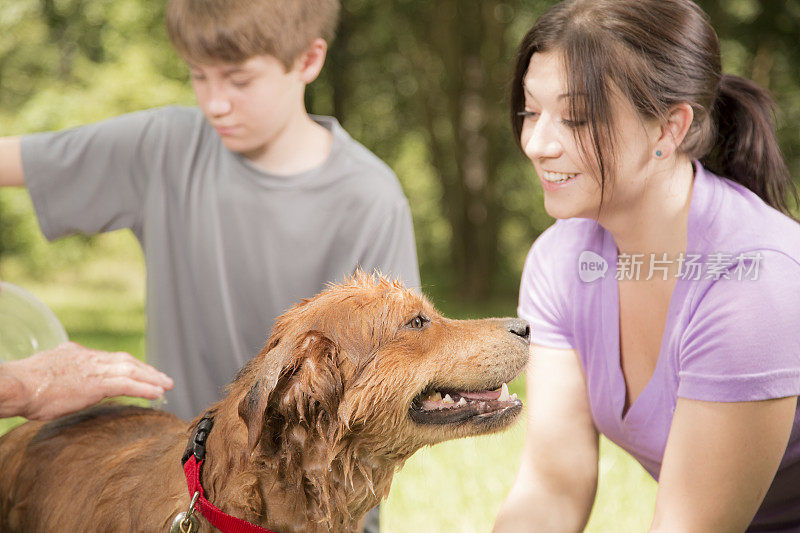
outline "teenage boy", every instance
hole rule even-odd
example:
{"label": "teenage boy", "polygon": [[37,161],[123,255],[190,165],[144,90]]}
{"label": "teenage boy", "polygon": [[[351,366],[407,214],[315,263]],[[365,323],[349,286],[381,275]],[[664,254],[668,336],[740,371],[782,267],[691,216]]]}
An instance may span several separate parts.
{"label": "teenage boy", "polygon": [[[340,280],[359,267],[369,272],[376,268],[414,287],[420,286],[410,209],[395,175],[384,163],[347,135],[334,118],[308,116],[304,104],[304,87],[319,76],[341,9],[337,0],[171,0],[167,10],[167,27],[172,44],[189,66],[199,108],[167,107],[138,112],[76,129],[0,140],[0,186],[28,186],[42,232],[50,240],[73,233],[90,234],[130,227],[143,247],[147,274],[147,360],[174,379],[174,390],[167,392],[165,408],[188,420],[217,398],[239,368],[263,346],[275,318],[297,300],[316,294],[327,282]],[[70,389],[43,389],[37,377],[45,374],[46,358],[39,357],[20,375],[30,396],[16,403],[24,407],[38,386],[38,401],[60,402],[66,396],[103,397],[103,385],[90,380]],[[142,368],[129,365],[114,375],[124,374],[140,387],[143,381],[162,390],[170,387],[158,376],[144,376]],[[71,344],[66,348],[87,368],[106,355]],[[1,365],[0,376],[10,382],[12,367]]]}

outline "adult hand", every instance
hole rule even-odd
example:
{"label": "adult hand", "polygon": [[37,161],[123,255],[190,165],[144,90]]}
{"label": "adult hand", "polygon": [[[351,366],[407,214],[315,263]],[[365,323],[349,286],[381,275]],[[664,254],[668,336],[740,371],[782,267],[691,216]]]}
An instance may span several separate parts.
{"label": "adult hand", "polygon": [[10,362],[0,365],[0,417],[21,416],[34,420],[47,420],[79,410],[94,404],[105,398],[126,395],[156,400],[174,385],[172,379],[127,353],[92,350],[68,341],[51,350],[37,353],[25,359]]}

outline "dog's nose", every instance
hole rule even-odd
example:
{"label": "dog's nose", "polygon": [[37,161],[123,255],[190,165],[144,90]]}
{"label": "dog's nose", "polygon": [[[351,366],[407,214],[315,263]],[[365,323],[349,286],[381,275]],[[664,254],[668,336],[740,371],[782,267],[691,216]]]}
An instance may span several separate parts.
{"label": "dog's nose", "polygon": [[506,327],[509,332],[518,336],[525,340],[526,342],[530,342],[530,328],[526,321],[519,319],[512,319],[508,321]]}

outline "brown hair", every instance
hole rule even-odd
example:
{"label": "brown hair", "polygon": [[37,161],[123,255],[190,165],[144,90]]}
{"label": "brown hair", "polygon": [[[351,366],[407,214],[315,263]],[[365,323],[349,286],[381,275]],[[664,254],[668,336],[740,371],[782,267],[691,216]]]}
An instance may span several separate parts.
{"label": "brown hair", "polygon": [[190,61],[201,63],[221,61],[236,63],[242,62],[254,56],[267,54],[276,57],[289,70],[294,62],[309,46],[313,40],[320,37],[329,42],[334,38],[340,9],[340,0],[170,0],[166,13],[166,24],[169,37],[178,54]]}
{"label": "brown hair", "polygon": [[698,159],[709,170],[745,185],[771,206],[788,214],[787,197],[798,198],[777,140],[773,115],[775,105],[768,93],[751,81],[735,76],[722,74],[718,39],[704,12],[691,0],[567,0],[552,7],[541,16],[523,39],[517,53],[511,96],[512,126],[519,141],[523,119],[518,113],[524,109],[523,81],[533,53],[555,51],[561,53],[567,75],[571,114],[585,120],[588,130],[586,138],[578,136],[579,146],[587,161],[593,153],[601,182],[601,204],[606,178],[614,175],[616,149],[610,95],[616,90],[629,100],[642,118],[665,122],[673,106],[686,102],[693,108],[694,120],[678,150],[693,159]]}

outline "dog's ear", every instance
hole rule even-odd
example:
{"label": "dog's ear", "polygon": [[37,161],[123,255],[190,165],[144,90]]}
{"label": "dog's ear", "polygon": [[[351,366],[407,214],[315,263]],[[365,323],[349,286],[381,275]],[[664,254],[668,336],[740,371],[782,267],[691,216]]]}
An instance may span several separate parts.
{"label": "dog's ear", "polygon": [[281,427],[290,424],[299,424],[311,429],[321,430],[321,422],[334,416],[343,394],[343,383],[339,363],[339,351],[336,344],[319,331],[309,331],[298,339],[276,341],[272,347],[260,356],[260,371],[254,384],[239,404],[239,414],[248,428],[248,444],[251,451],[264,439],[264,449],[273,451],[280,446]]}

